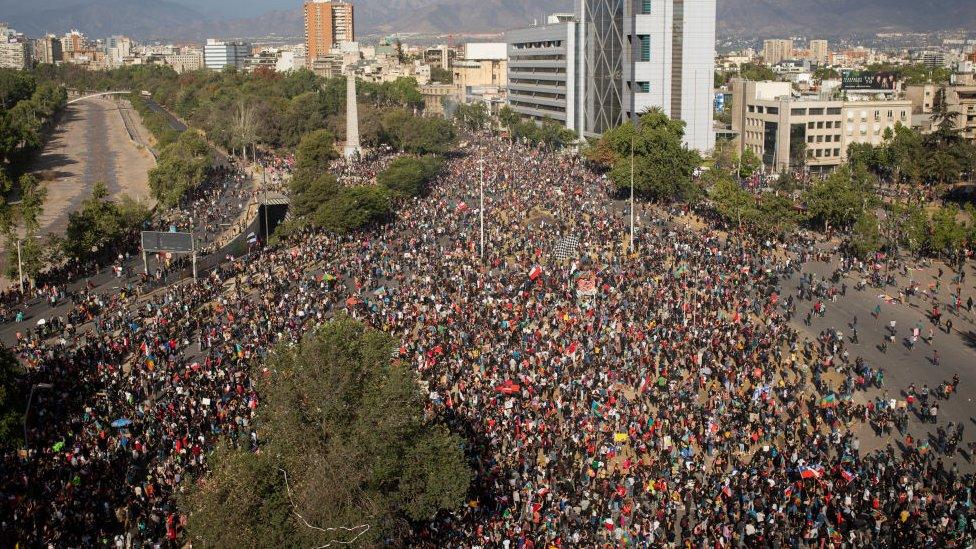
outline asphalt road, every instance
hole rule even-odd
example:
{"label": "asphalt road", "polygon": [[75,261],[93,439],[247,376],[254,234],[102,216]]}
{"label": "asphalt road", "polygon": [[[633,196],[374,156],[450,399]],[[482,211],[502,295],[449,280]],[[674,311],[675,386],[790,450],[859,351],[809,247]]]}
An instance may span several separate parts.
{"label": "asphalt road", "polygon": [[[813,339],[824,329],[838,329],[846,336],[852,359],[861,355],[870,366],[884,368],[884,389],[867,392],[870,397],[886,394],[891,398],[904,399],[903,393],[913,382],[919,391],[925,383],[933,390],[944,381],[950,381],[955,374],[960,378],[959,392],[946,400],[939,400],[938,424],[923,424],[913,416],[909,422],[909,431],[916,440],[923,440],[935,434],[937,427],[944,427],[951,421],[965,424],[964,438],[956,457],[961,469],[976,470],[971,461],[976,461],[963,450],[967,442],[976,440],[976,407],[972,401],[976,387],[976,334],[971,315],[964,310],[958,315],[947,313],[943,305],[943,325],[946,318],[953,319],[953,331],[950,335],[936,329],[932,346],[921,339],[911,352],[902,342],[916,325],[921,326],[921,335],[927,335],[930,327],[934,327],[926,316],[932,305],[916,295],[909,304],[888,303],[879,295],[898,296],[898,288],[907,288],[909,279],[898,274],[898,287],[854,289],[858,279],[848,278],[841,281],[848,286],[847,294],[833,302],[826,301],[827,311],[823,319],[813,314],[811,326],[804,326],[803,321],[813,302],[799,302],[792,325]],[[803,272],[814,272],[818,281],[822,275],[828,277],[840,265],[839,261],[834,263],[814,262],[803,265]],[[863,449],[868,450],[893,442],[887,438],[878,438],[866,425],[860,432]],[[879,349],[891,320],[896,320],[897,343],[889,343],[886,353]],[[783,283],[784,299],[790,292],[795,295],[799,276]],[[932,278],[927,273],[917,271],[909,274],[925,287]],[[859,343],[852,345],[850,325],[856,315]],[[976,279],[976,271],[971,264],[966,266],[969,289]],[[947,272],[944,276],[941,299],[949,295],[945,283],[953,275]],[[940,366],[932,363],[933,350],[939,350]],[[879,303],[882,310],[877,320],[870,314]]]}

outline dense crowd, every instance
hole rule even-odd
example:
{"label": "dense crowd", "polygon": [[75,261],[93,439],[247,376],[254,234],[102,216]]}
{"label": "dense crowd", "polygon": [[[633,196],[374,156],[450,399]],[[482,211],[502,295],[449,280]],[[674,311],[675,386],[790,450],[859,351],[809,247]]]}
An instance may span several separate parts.
{"label": "dense crowd", "polygon": [[[138,287],[79,294],[69,314],[19,335],[15,350],[32,366],[31,381],[53,385],[39,390],[28,418],[28,451],[4,454],[0,479],[0,537],[33,545],[67,546],[179,541],[183,519],[173,502],[188,478],[203,471],[206,454],[225,436],[241,447],[260,448],[256,412],[261,405],[248,371],[277,341],[293,341],[340,311],[399,337],[399,355],[414,366],[428,394],[427,412],[467,436],[477,492],[468,505],[419,528],[409,543],[429,547],[651,547],[671,544],[696,547],[969,546],[974,539],[971,479],[942,458],[962,437],[960,426],[945,427],[944,445],[933,449],[906,439],[907,421],[918,421],[897,400],[881,396],[885,372],[857,355],[847,335],[836,329],[806,336],[789,322],[804,305],[820,315],[842,291],[840,279],[817,279],[802,270],[824,254],[806,237],[775,244],[640,212],[639,253],[630,253],[625,207],[608,197],[611,184],[577,159],[492,139],[483,139],[449,160],[429,196],[406,201],[391,224],[343,237],[309,231],[246,261],[232,261],[198,281],[141,296]],[[880,451],[862,452],[859,431],[901,433]],[[478,175],[485,166],[486,246],[480,260]],[[943,395],[911,398],[912,411],[954,394],[955,386]],[[200,207],[222,198],[205,195]],[[848,261],[845,275],[859,271]]]}

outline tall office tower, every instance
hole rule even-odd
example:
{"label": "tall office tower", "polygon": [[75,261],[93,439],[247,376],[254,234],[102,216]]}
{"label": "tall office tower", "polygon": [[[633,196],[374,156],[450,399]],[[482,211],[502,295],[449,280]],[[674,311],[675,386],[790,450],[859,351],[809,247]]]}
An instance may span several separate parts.
{"label": "tall office tower", "polygon": [[600,134],[626,120],[634,119],[649,108],[657,107],[670,117],[685,121],[685,143],[692,148],[705,151],[714,147],[713,112],[716,0],[581,0],[577,12],[580,18],[584,81],[583,108],[585,112],[584,135]]}
{"label": "tall office tower", "polygon": [[810,40],[809,47],[812,60],[821,66],[826,65],[828,61],[829,52],[828,41],[826,40]]}
{"label": "tall office tower", "polygon": [[35,40],[34,50],[36,59],[38,63],[53,64],[63,60],[62,43],[58,37],[52,34],[48,34],[42,38]]}
{"label": "tall office tower", "polygon": [[344,156],[348,159],[353,159],[358,157],[360,153],[360,138],[358,120],[358,109],[356,87],[356,78],[354,72],[350,71],[347,75],[347,111],[346,115],[347,125],[347,129],[346,142],[344,150]]}
{"label": "tall office tower", "polygon": [[311,68],[316,59],[328,56],[331,50],[344,42],[355,42],[354,25],[354,11],[352,5],[343,1],[320,0],[308,0],[303,5],[305,30],[306,66]]}
{"label": "tall office tower", "polygon": [[787,39],[772,39],[770,40],[764,40],[763,57],[764,61],[769,65],[774,65],[784,60],[792,59],[794,45],[793,40]]}
{"label": "tall office tower", "polygon": [[207,69],[215,71],[220,71],[229,66],[242,70],[246,68],[250,61],[252,50],[252,46],[249,42],[235,41],[222,41],[215,39],[208,39],[204,47],[204,64]]}

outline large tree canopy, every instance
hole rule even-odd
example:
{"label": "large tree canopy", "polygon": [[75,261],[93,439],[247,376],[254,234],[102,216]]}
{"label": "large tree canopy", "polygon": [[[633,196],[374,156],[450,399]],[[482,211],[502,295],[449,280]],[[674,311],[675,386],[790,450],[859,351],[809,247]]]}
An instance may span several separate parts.
{"label": "large tree canopy", "polygon": [[318,547],[332,540],[356,540],[361,547],[401,539],[411,521],[429,520],[441,510],[459,508],[464,502],[472,476],[464,456],[462,439],[425,418],[423,398],[409,365],[392,358],[395,345],[391,337],[347,318],[330,322],[295,347],[280,346],[266,366],[258,365],[253,376],[263,379],[258,391],[263,407],[258,429],[262,446],[260,453],[226,447],[210,456],[210,472],[180,504],[188,514],[187,537],[200,547]]}
{"label": "large tree canopy", "polygon": [[[605,133],[589,152],[590,159],[612,168],[610,176],[619,191],[630,190],[632,172],[635,192],[643,197],[656,200],[688,199],[696,193],[692,179],[693,173],[703,162],[699,154],[683,145],[684,123],[679,120],[671,120],[659,109],[652,109],[641,115],[638,126],[628,122]],[[632,168],[630,155],[633,146],[634,162]]]}

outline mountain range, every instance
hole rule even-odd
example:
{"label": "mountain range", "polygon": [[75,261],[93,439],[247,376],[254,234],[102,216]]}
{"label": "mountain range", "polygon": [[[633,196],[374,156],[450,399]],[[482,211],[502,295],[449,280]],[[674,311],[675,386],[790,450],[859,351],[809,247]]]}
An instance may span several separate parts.
{"label": "mountain range", "polygon": [[[302,32],[301,0],[46,0],[27,2],[20,0],[0,0],[0,18],[22,32],[35,36],[48,32],[62,33],[74,27],[93,37],[124,34],[140,39],[200,40],[206,37],[300,36]],[[925,31],[976,27],[976,0],[718,0],[718,34],[730,35],[785,36],[792,34],[815,35],[829,37],[887,31]],[[551,12],[572,10],[575,0],[353,0],[356,10],[357,34],[363,36],[404,32],[418,32],[431,34],[493,32],[527,25]]]}

